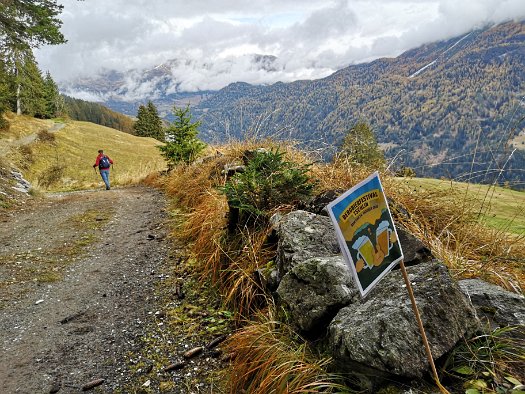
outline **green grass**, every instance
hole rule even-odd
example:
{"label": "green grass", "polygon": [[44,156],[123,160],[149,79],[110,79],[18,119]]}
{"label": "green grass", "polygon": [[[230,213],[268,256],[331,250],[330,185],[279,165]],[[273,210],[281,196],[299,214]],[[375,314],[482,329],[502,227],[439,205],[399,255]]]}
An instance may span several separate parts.
{"label": "green grass", "polygon": [[415,189],[420,189],[428,191],[434,190],[438,190],[442,191],[448,189],[455,190],[464,193],[467,200],[473,199],[474,204],[469,207],[474,212],[480,214],[480,220],[489,226],[510,233],[521,235],[525,235],[525,192],[516,191],[500,187],[495,187],[486,185],[472,184],[442,180],[425,178],[397,178],[397,181],[406,183]]}
{"label": "green grass", "polygon": [[[94,171],[93,166],[98,150],[102,149],[115,162],[110,176],[112,185],[125,185],[137,183],[148,175],[166,169],[166,164],[158,148],[161,143],[151,138],[138,137],[110,128],[87,122],[69,121],[61,123],[65,126],[60,130],[52,134],[56,137],[54,142],[42,142],[37,140],[29,144],[32,162],[28,165],[26,156],[28,149],[22,149],[11,146],[8,158],[23,170],[24,177],[35,187],[49,191],[62,191],[101,187],[102,181],[99,174]],[[0,138],[0,145],[6,146],[8,140],[19,139],[38,132],[43,129],[50,129],[55,125],[54,121],[46,121],[25,117],[16,117],[11,120],[11,126],[9,132]]]}

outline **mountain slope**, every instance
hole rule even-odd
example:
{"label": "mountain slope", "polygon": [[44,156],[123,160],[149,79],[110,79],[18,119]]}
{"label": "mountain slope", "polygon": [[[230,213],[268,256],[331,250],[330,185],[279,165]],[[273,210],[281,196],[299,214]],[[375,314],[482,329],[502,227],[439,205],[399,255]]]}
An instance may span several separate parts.
{"label": "mountain slope", "polygon": [[525,22],[509,23],[478,30],[450,40],[426,45],[409,51],[394,59],[379,59],[370,63],[350,66],[322,80],[279,83],[265,87],[240,83],[232,84],[199,103],[193,110],[202,120],[201,132],[205,139],[216,141],[255,133],[299,140],[312,148],[322,150],[323,156],[328,158],[347,130],[360,119],[371,124],[388,157],[397,156],[395,166],[408,165],[414,167],[419,175],[460,177],[465,180],[466,174],[475,174],[474,180],[487,182],[508,180],[517,185],[524,180],[525,156],[521,150],[514,152],[501,175],[497,177],[513,149],[507,143],[524,125],[517,122],[525,113],[522,99],[525,93],[524,81],[525,73]]}

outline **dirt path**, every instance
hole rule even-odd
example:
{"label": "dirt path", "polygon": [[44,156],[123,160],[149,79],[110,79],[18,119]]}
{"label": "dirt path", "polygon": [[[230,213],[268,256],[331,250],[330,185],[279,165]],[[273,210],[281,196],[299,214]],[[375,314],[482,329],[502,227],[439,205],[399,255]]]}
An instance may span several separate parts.
{"label": "dirt path", "polygon": [[79,393],[84,384],[95,379],[105,379],[104,383],[94,392],[112,393],[124,386],[129,377],[125,370],[129,357],[139,346],[147,324],[153,320],[158,306],[154,291],[155,285],[166,279],[162,270],[167,261],[168,247],[166,236],[164,206],[165,202],[160,192],[141,187],[85,192],[51,196],[40,202],[29,202],[21,211],[0,216],[0,393]]}

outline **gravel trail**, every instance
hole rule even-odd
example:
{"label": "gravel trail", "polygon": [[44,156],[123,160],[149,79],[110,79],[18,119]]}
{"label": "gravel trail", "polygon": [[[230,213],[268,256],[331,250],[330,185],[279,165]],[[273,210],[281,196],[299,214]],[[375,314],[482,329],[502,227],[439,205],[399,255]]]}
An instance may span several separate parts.
{"label": "gravel trail", "polygon": [[169,246],[166,237],[164,198],[159,191],[143,187],[130,187],[111,190],[59,194],[28,202],[15,212],[4,213],[0,218],[0,393],[78,393],[89,382],[99,379],[105,380],[94,392],[112,393],[131,379],[125,365],[130,354],[136,351],[148,323],[152,321],[157,305],[154,289],[159,282],[165,280],[162,270],[167,263]]}

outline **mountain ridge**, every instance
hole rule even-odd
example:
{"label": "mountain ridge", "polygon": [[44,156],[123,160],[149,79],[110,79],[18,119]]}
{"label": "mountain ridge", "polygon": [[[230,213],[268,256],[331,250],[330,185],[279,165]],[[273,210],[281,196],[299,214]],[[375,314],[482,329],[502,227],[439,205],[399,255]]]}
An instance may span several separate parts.
{"label": "mountain ridge", "polygon": [[[522,149],[515,151],[504,172],[498,179],[487,175],[497,175],[514,148],[507,143],[524,125],[516,123],[525,113],[525,109],[522,104],[525,56],[525,25],[523,21],[507,23],[477,30],[462,36],[412,49],[395,58],[381,58],[369,63],[350,66],[322,79],[264,86],[230,85],[199,103],[193,110],[203,121],[202,132],[206,139],[217,140],[231,136],[242,138],[242,129],[264,128],[270,136],[286,128],[286,137],[300,141],[310,148],[321,150],[325,158],[329,158],[346,132],[356,123],[363,120],[370,123],[376,133],[378,142],[387,147],[386,154],[388,158],[396,158],[398,166],[406,165],[416,168],[418,175],[437,177],[467,177],[480,182],[510,182],[515,185],[523,185],[525,160]],[[260,126],[261,118],[266,123]]]}

